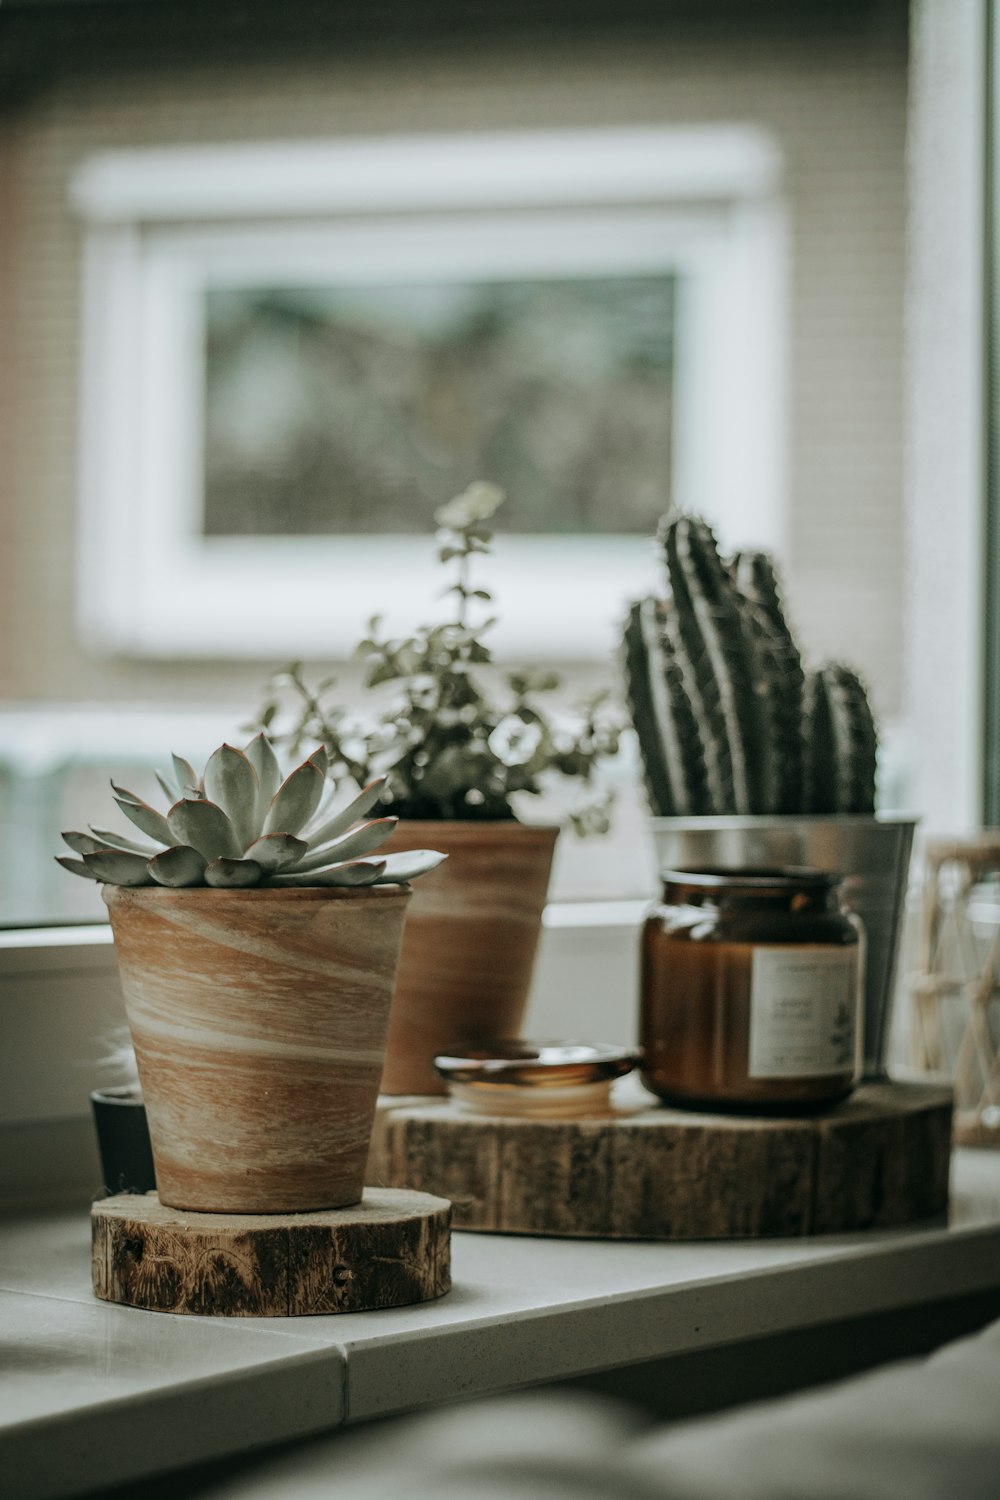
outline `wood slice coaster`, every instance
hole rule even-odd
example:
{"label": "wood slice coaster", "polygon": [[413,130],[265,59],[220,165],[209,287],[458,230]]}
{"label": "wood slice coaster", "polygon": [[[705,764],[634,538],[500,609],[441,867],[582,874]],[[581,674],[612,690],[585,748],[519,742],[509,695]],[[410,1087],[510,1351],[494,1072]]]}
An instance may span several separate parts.
{"label": "wood slice coaster", "polygon": [[219,1316],[288,1316],[343,1313],[406,1305],[436,1299],[450,1290],[450,1203],[422,1192],[366,1187],[362,1202],[343,1209],[301,1214],[237,1215],[188,1211],[164,1207],[155,1194],[121,1194],[97,1201],[92,1207],[93,1287],[98,1298],[156,1311]]}
{"label": "wood slice coaster", "polygon": [[367,1172],[368,1180],[432,1192],[451,1198],[456,1229],[574,1237],[675,1240],[800,1236],[894,1226],[943,1213],[947,1207],[951,1138],[952,1091],[937,1084],[892,1082],[862,1085],[846,1102],[821,1115],[780,1119],[697,1113],[652,1105],[648,1094],[604,1117],[555,1120],[483,1116],[462,1112],[447,1099],[381,1099]]}

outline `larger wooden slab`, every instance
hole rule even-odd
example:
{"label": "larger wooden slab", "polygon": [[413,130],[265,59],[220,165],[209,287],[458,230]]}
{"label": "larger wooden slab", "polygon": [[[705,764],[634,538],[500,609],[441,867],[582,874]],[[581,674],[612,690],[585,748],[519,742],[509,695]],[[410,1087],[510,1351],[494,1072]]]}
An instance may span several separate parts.
{"label": "larger wooden slab", "polygon": [[155,1194],[122,1194],[97,1201],[92,1207],[93,1287],[98,1298],[156,1311],[223,1316],[286,1316],[345,1313],[417,1303],[438,1298],[450,1289],[450,1203],[414,1190],[367,1188],[361,1203],[339,1210],[291,1215],[228,1215],[165,1208]]}
{"label": "larger wooden slab", "polygon": [[847,1102],[822,1115],[781,1119],[713,1115],[649,1106],[649,1095],[605,1118],[554,1120],[477,1116],[432,1099],[380,1100],[366,1180],[438,1193],[452,1199],[456,1229],[562,1236],[677,1240],[797,1236],[898,1225],[944,1213],[948,1200],[952,1096],[938,1084],[885,1083],[862,1085]]}

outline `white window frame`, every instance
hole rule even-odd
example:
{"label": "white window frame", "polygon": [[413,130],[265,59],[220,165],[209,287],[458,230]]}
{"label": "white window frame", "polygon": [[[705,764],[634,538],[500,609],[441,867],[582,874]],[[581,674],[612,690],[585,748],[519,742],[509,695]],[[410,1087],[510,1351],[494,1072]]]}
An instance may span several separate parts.
{"label": "white window frame", "polygon": [[[431,539],[419,537],[203,537],[198,529],[201,502],[202,294],[205,286],[363,279],[376,284],[453,276],[681,273],[673,495],[714,519],[727,545],[755,544],[782,554],[785,542],[785,359],[789,262],[780,155],[769,137],[754,127],[725,126],[383,139],[113,152],[87,160],[73,179],[72,198],[85,223],[81,443],[79,618],[86,642],[99,650],[158,658],[346,656],[376,608],[395,631],[426,617],[433,589]],[[489,580],[504,607],[493,645],[501,658],[600,659],[612,649],[626,600],[656,585],[654,552],[646,538],[503,536],[499,538]]]}
{"label": "white window frame", "polygon": [[909,81],[904,534],[907,586],[905,605],[905,718],[913,767],[913,804],[923,815],[923,833],[955,835],[980,828],[983,816],[984,666],[985,367],[985,214],[987,89],[986,42],[993,8],[981,0],[925,0],[913,8]]}

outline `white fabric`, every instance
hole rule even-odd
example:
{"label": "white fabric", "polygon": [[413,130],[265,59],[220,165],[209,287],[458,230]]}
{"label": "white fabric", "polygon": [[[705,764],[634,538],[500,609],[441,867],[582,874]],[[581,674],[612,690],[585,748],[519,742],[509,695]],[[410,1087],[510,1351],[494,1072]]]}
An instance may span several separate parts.
{"label": "white fabric", "polygon": [[901,1363],[806,1395],[746,1407],[730,1415],[650,1429],[625,1409],[608,1401],[543,1392],[453,1408],[394,1424],[359,1429],[294,1453],[224,1487],[220,1494],[250,1500],[319,1500],[321,1496],[357,1500],[1000,1500],[1000,1322],[976,1337],[951,1345],[928,1360]]}
{"label": "white fabric", "polygon": [[929,1360],[896,1365],[816,1392],[657,1432],[630,1446],[628,1471],[664,1481],[663,1495],[691,1500],[842,1500],[997,1500],[1000,1495],[1000,1323],[980,1335],[950,1346]]}

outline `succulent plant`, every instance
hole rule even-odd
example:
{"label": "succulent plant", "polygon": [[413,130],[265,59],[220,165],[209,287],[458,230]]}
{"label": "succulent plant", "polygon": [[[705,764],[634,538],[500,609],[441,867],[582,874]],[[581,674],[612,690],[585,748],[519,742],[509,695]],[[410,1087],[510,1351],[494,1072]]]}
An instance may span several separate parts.
{"label": "succulent plant", "polygon": [[[595,768],[617,751],[621,726],[602,693],[590,698],[574,721],[556,721],[539,700],[559,687],[559,676],[547,669],[510,670],[500,691],[488,677],[493,656],[484,638],[494,623],[491,593],[472,582],[472,565],[492,549],[491,519],[505,497],[496,486],[479,481],[436,511],[439,562],[454,569],[454,578],[444,592],[455,600],[454,618],[419,628],[403,639],[383,636],[380,617],[372,618],[354,656],[363,663],[365,687],[381,695],[371,715],[359,720],[331,701],[334,678],[310,686],[301,663],[292,663],[273,675],[255,725],[296,750],[306,743],[323,742],[338,775],[361,785],[379,772],[389,776],[388,809],[409,819],[514,820],[512,797],[540,792],[542,779],[550,773],[577,779],[586,791],[568,817],[578,832],[603,832],[607,826],[609,797],[594,788]],[[284,713],[289,696],[294,710],[290,725]],[[278,722],[289,726],[276,735]]]}
{"label": "succulent plant", "polygon": [[223,743],[210,757],[200,778],[187,760],[173,756],[173,776],[156,775],[169,804],[166,814],[112,781],[113,798],[126,817],[151,843],[91,826],[89,833],[68,831],[61,835],[76,857],[56,856],[58,863],[75,874],[111,885],[185,887],[359,886],[405,882],[434,868],[446,856],[430,850],[370,856],[391,834],[397,821],[393,816],[364,820],[384,795],[386,777],[376,778],[345,806],[332,811],[333,783],[328,779],[329,761],[325,749],[318,749],[284,779],[271,743],[261,732],[242,750]]}
{"label": "succulent plant", "polygon": [[668,586],[667,599],[646,598],[632,605],[623,632],[623,666],[627,696],[638,739],[650,805],[658,815],[846,813],[870,814],[874,809],[877,732],[866,692],[857,674],[839,663],[808,675],[783,612],[775,567],[766,552],[740,553],[728,563],[720,556],[712,528],[698,517],[677,513],[664,519],[659,534]]}

